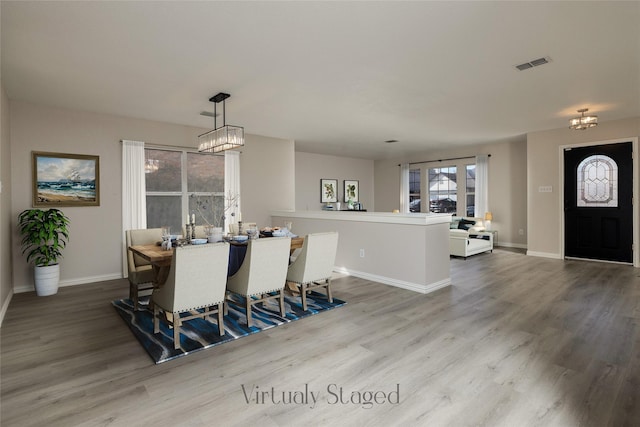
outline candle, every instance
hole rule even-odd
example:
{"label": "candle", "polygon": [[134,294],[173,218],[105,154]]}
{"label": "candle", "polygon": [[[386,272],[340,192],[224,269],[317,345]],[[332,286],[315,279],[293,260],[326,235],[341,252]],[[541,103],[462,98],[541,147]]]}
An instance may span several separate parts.
{"label": "candle", "polygon": [[191,219],[191,223],[195,223],[195,214],[192,214]]}
{"label": "candle", "polygon": [[242,216],[240,210],[238,213],[238,221],[242,221]]}

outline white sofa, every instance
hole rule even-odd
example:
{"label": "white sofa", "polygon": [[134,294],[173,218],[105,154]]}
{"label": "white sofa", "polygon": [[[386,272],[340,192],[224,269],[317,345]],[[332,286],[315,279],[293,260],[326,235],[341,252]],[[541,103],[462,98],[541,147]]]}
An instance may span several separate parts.
{"label": "white sofa", "polygon": [[[450,230],[450,255],[467,258],[469,256],[484,252],[492,252],[493,248],[493,234],[486,232],[481,218],[464,218],[454,217],[452,223]],[[467,224],[469,229],[458,228],[461,219],[468,222],[474,222],[474,224]]]}

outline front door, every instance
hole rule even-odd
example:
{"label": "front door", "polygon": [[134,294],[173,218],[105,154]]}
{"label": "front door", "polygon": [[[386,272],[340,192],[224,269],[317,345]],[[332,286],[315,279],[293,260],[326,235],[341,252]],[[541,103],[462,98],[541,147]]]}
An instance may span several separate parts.
{"label": "front door", "polygon": [[564,153],[564,172],[565,246],[565,256],[572,257],[632,263],[632,253],[632,143],[621,143],[566,149]]}

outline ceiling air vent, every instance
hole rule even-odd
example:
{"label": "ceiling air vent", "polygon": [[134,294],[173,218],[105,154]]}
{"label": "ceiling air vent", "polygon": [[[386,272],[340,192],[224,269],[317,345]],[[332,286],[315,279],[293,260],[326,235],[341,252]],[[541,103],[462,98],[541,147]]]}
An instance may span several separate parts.
{"label": "ceiling air vent", "polygon": [[211,117],[218,117],[219,115],[220,114],[215,114],[212,112],[207,111],[203,111],[199,114],[202,116]]}
{"label": "ceiling air vent", "polygon": [[514,67],[521,71],[525,70],[541,65],[546,64],[550,62],[550,58],[548,57],[545,57],[537,59],[518,65]]}

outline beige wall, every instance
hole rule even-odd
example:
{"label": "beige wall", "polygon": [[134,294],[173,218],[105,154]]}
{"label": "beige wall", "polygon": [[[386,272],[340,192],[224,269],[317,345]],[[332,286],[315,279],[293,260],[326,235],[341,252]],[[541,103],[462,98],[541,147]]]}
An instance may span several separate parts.
{"label": "beige wall", "polygon": [[[563,212],[561,210],[560,190],[562,185],[560,173],[561,168],[560,161],[561,157],[560,146],[567,145],[591,143],[640,136],[640,118],[631,118],[627,119],[600,123],[597,127],[582,131],[576,131],[565,128],[531,133],[527,135],[528,206],[529,228],[528,254],[558,258],[562,256],[562,235],[561,224]],[[553,192],[538,192],[539,186],[552,186]],[[638,224],[638,218],[634,218],[634,224]],[[637,181],[638,171],[635,171],[635,178]]]}
{"label": "beige wall", "polygon": [[342,204],[341,209],[347,209],[344,200],[344,180],[359,180],[359,200],[365,210],[374,210],[374,162],[370,160],[333,156],[300,152],[296,152],[295,159],[296,200],[295,207],[296,211],[319,210],[323,207],[320,198],[320,179],[338,179],[338,199]]}
{"label": "beige wall", "polygon": [[242,197],[241,204],[243,222],[256,222],[260,228],[271,224],[271,212],[275,210],[293,210],[295,206],[295,172],[292,166],[295,161],[294,141],[252,135],[246,135],[246,144],[242,151],[241,158],[241,174],[240,181]]}
{"label": "beige wall", "polygon": [[[121,205],[121,139],[139,140],[151,144],[195,147],[198,134],[206,129],[108,115],[54,108],[11,100],[11,171],[12,193],[11,213],[14,242],[12,246],[12,261],[14,269],[13,286],[16,291],[32,289],[32,270],[26,263],[20,251],[15,219],[21,211],[31,207],[31,150],[99,155],[100,161],[101,206],[62,208],[70,219],[70,241],[61,264],[61,285],[84,283],[122,277]],[[287,168],[276,168],[266,171],[258,165],[276,163],[283,157],[293,159],[293,141],[266,139],[247,135],[247,144],[241,157],[241,188],[249,193],[244,197],[243,216],[247,218],[266,219],[269,211],[293,206],[294,192],[290,183],[295,175]],[[263,193],[269,195],[269,201],[250,202],[251,198]]]}
{"label": "beige wall", "polygon": [[[526,169],[527,145],[524,137],[513,141],[507,141],[449,150],[427,151],[418,155],[407,158],[375,161],[375,211],[391,211],[400,207],[399,189],[400,185],[400,170],[398,165],[403,162],[413,162],[460,157],[475,156],[479,154],[492,154],[489,163],[489,206],[494,217],[491,228],[498,231],[498,245],[526,248],[527,242],[527,222]],[[435,162],[434,165],[443,166],[454,164],[462,165],[465,161]]]}

